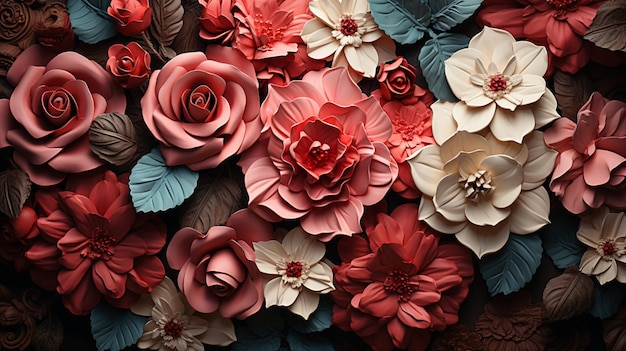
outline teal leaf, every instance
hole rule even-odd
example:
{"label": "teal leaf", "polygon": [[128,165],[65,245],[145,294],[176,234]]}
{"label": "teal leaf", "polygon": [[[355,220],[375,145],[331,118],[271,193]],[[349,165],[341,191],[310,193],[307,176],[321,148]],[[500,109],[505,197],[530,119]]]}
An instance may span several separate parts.
{"label": "teal leaf", "polygon": [[597,285],[594,294],[594,303],[589,312],[594,316],[601,319],[607,319],[613,317],[619,310],[626,297],[626,285],[615,282],[608,283],[604,285]]}
{"label": "teal leaf", "polygon": [[576,235],[579,225],[579,216],[564,214],[551,218],[551,223],[544,227],[543,245],[546,252],[556,267],[563,269],[571,265],[579,265],[582,256],[587,248],[577,239]]}
{"label": "teal leaf", "polygon": [[543,249],[540,237],[536,234],[528,235],[519,235],[511,234],[507,243],[504,247],[497,252],[486,256],[479,263],[481,273],[486,282],[488,289],[492,296],[501,293],[506,295],[519,290],[528,282],[530,281],[540,264]]}
{"label": "teal leaf", "polygon": [[185,166],[167,166],[158,148],[155,148],[149,153],[141,157],[131,171],[129,184],[131,197],[135,208],[140,212],[153,212],[164,211],[175,207],[179,205],[194,192],[199,176],[198,172],[193,171]]}
{"label": "teal leaf", "polygon": [[334,351],[333,345],[328,339],[321,335],[317,333],[309,334],[302,334],[292,329],[288,331],[286,339],[292,351]]}
{"label": "teal leaf", "polygon": [[109,350],[112,351],[119,351],[134,344],[142,335],[144,326],[148,319],[147,317],[135,315],[127,309],[120,309],[114,308],[105,303],[102,303],[91,311],[91,331],[97,347],[99,351]]}
{"label": "teal leaf", "polygon": [[67,8],[75,35],[82,41],[88,44],[94,44],[106,39],[109,39],[117,34],[114,20],[108,15],[107,10],[111,0],[67,0]]}
{"label": "teal leaf", "polygon": [[[232,351],[274,351],[279,350],[282,342],[281,333],[280,329],[278,329],[261,324],[261,329],[255,327],[261,322],[261,318],[255,318],[256,314],[255,314],[243,322],[236,323],[236,332],[237,340],[231,345]],[[262,310],[258,312],[263,316],[267,317],[268,315]],[[272,324],[273,320],[271,319],[266,319],[267,324]],[[255,319],[254,323],[250,323],[251,318]],[[283,320],[279,317],[277,318],[281,320]]]}
{"label": "teal leaf", "polygon": [[413,44],[422,38],[427,31],[427,27],[430,17],[430,11],[427,5],[420,0],[369,0],[371,14],[378,25],[382,30],[394,40],[402,44]]}
{"label": "teal leaf", "polygon": [[443,33],[437,37],[428,40],[420,51],[418,58],[422,72],[428,84],[429,89],[439,100],[450,101],[459,101],[452,92],[445,77],[444,64],[445,60],[457,51],[467,47],[469,43],[469,37],[460,34],[452,33]]}
{"label": "teal leaf", "polygon": [[471,16],[481,4],[483,0],[431,0],[428,2],[432,13],[430,20],[431,27],[432,29],[444,32],[449,30],[462,22]]}
{"label": "teal leaf", "polygon": [[308,320],[304,320],[301,316],[293,314],[287,310],[285,319],[293,329],[301,333],[308,333],[319,332],[328,329],[332,324],[332,309],[333,303],[328,299],[321,297],[318,308],[310,315]]}

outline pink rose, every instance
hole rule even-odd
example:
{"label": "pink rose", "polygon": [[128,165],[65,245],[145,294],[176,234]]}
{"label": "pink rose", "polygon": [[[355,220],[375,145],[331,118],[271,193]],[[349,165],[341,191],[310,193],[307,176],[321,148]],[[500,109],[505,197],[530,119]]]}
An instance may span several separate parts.
{"label": "pink rose", "polygon": [[167,249],[167,259],[170,266],[180,271],[178,275],[178,285],[192,307],[200,313],[211,313],[217,311],[225,318],[245,319],[255,313],[261,308],[264,299],[262,277],[255,263],[255,254],[251,246],[252,241],[272,240],[272,226],[247,210],[241,210],[231,216],[225,226],[212,226],[205,235],[189,227],[181,229],[175,234]]}
{"label": "pink rose", "polygon": [[577,123],[565,117],[558,119],[544,134],[545,144],[559,152],[550,184],[550,189],[559,197],[567,210],[575,214],[580,214],[591,208],[598,208],[604,205],[616,210],[626,210],[626,103],[616,100],[609,101],[603,97],[595,91],[578,112]]}
{"label": "pink rose", "polygon": [[137,87],[147,80],[150,74],[150,56],[140,45],[135,42],[130,42],[128,45],[114,44],[108,49],[108,59],[106,65],[106,69],[115,77],[122,87],[129,89]]}
{"label": "pink rose", "polygon": [[143,117],[152,134],[161,142],[161,151],[168,166],[185,165],[194,170],[214,168],[230,156],[240,153],[248,148],[258,139],[262,126],[259,116],[260,101],[255,73],[252,64],[237,50],[227,47],[209,45],[205,54],[200,52],[183,53],[177,56],[152,74],[148,88],[141,102]]}
{"label": "pink rose", "polygon": [[262,106],[262,118],[266,124],[266,131],[260,142],[242,156],[240,163],[245,174],[245,185],[249,195],[249,207],[267,220],[298,219],[306,232],[316,235],[322,240],[330,240],[333,236],[341,234],[348,235],[361,232],[360,220],[363,214],[364,206],[373,205],[382,199],[397,176],[397,164],[384,143],[390,138],[392,127],[389,118],[374,98],[363,95],[344,67],[309,72],[299,81],[294,81],[283,87],[270,85],[268,95]]}
{"label": "pink rose", "polygon": [[380,85],[380,89],[372,92],[372,95],[376,97],[383,105],[390,101],[395,100],[407,105],[416,104],[420,99],[428,106],[434,102],[434,96],[427,90],[416,85],[415,82],[417,75],[417,69],[413,66],[409,64],[405,57],[399,56],[396,60],[390,63],[382,63],[376,77]]}
{"label": "pink rose", "polygon": [[200,37],[204,39],[222,44],[228,44],[233,38],[235,28],[234,7],[233,0],[197,0],[204,8],[199,18],[200,26]]}
{"label": "pink rose", "polygon": [[126,106],[125,96],[120,86],[100,65],[75,52],[64,52],[55,56],[39,45],[33,45],[23,52],[11,67],[7,75],[8,81],[16,87],[9,100],[5,99],[0,100],[0,148],[10,146],[14,148],[13,158],[17,165],[26,172],[34,183],[44,186],[53,185],[62,181],[68,173],[77,173],[94,169],[104,163],[90,151],[88,133],[92,120],[100,114],[114,112],[124,113]]}
{"label": "pink rose", "polygon": [[150,7],[148,0],[112,0],[106,12],[116,21],[116,28],[118,32],[126,36],[132,36],[140,34],[150,26],[152,17],[152,10]]}

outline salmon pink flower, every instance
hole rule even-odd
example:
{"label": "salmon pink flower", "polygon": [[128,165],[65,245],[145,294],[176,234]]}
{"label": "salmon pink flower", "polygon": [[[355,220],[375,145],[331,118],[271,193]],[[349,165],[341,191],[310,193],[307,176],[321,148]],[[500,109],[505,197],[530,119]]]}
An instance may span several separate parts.
{"label": "salmon pink flower", "polygon": [[233,38],[235,29],[234,6],[234,0],[197,0],[204,7],[199,19],[200,25],[200,37],[204,39],[222,44],[228,44]]}

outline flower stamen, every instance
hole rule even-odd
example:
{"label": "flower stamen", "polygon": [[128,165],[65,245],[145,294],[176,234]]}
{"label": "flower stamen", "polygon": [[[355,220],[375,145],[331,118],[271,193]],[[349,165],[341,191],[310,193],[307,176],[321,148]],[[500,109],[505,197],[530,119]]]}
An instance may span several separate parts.
{"label": "flower stamen", "polygon": [[116,242],[115,238],[110,236],[108,230],[100,227],[93,228],[92,237],[88,242],[88,248],[84,249],[81,253],[81,257],[88,257],[93,260],[103,258],[108,261],[114,255],[113,251],[110,246]]}
{"label": "flower stamen", "polygon": [[485,95],[492,99],[498,99],[507,94],[511,91],[512,85],[510,78],[500,73],[495,73],[497,74],[490,75],[484,78],[483,87],[483,91]]}
{"label": "flower stamen", "polygon": [[473,202],[477,202],[495,190],[495,186],[490,183],[492,179],[489,173],[485,170],[479,170],[474,173],[469,175],[467,178],[461,177],[459,179],[459,185],[465,189],[466,193],[465,197]]}
{"label": "flower stamen", "polygon": [[410,282],[408,274],[404,272],[397,270],[393,270],[395,271],[389,272],[383,283],[385,291],[397,294],[398,301],[404,302],[409,301],[413,292],[417,291],[417,286],[413,283]]}

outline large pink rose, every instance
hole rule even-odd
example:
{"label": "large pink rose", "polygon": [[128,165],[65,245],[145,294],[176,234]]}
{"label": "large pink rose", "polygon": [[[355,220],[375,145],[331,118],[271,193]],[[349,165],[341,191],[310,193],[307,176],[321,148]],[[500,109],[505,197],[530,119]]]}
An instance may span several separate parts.
{"label": "large pink rose", "polygon": [[616,210],[626,210],[626,103],[616,100],[609,101],[595,91],[585,105],[579,110],[576,123],[565,117],[558,119],[544,134],[545,144],[559,152],[550,184],[550,188],[561,200],[566,209],[577,215],[591,208],[598,208],[604,205]]}
{"label": "large pink rose", "polygon": [[262,126],[259,116],[260,100],[255,72],[251,63],[237,50],[227,47],[209,45],[205,53],[197,52],[185,53],[178,55],[152,74],[147,91],[141,101],[143,118],[151,132],[161,143],[161,151],[168,166],[185,165],[194,170],[214,168],[230,156],[240,153],[250,147],[259,137]]}
{"label": "large pink rose", "polygon": [[126,101],[123,91],[117,82],[98,64],[74,52],[63,52],[55,57],[40,45],[34,45],[25,50],[14,63],[7,74],[8,81],[16,87],[9,100],[5,99],[0,100],[0,148],[10,146],[14,148],[13,158],[17,165],[26,172],[34,183],[44,186],[53,185],[62,181],[68,173],[77,173],[94,169],[104,163],[90,151],[88,133],[92,120],[100,114],[112,112],[125,113]]}
{"label": "large pink rose", "polygon": [[398,167],[385,143],[391,135],[392,126],[388,116],[373,97],[366,97],[351,79],[344,67],[308,72],[301,81],[293,81],[285,87],[270,85],[268,95],[262,106],[262,118],[266,124],[266,131],[261,142],[242,156],[240,163],[245,174],[245,185],[249,195],[249,207],[267,220],[299,219],[304,230],[309,233],[319,235],[321,240],[329,240],[337,234],[350,235],[361,231],[360,221],[365,206],[374,204],[382,199],[397,176]]}

